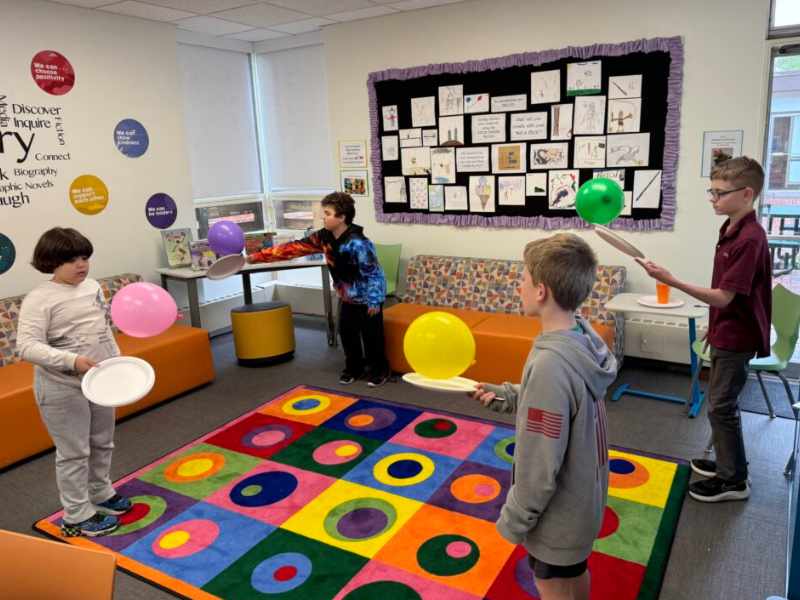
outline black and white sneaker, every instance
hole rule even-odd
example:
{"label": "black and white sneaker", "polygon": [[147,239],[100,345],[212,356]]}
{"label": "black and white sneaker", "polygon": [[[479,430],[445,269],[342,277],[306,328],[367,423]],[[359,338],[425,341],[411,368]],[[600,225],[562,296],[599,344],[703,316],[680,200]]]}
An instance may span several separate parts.
{"label": "black and white sneaker", "polygon": [[689,485],[689,495],[694,499],[703,502],[718,502],[736,500],[746,500],[750,494],[750,487],[748,481],[734,483],[725,481],[716,477],[698,481]]}
{"label": "black and white sneaker", "polygon": [[355,382],[358,378],[358,376],[354,374],[347,370],[341,372],[339,379],[339,383],[343,385],[349,385]]}
{"label": "black and white sneaker", "polygon": [[368,381],[367,385],[370,387],[379,387],[385,384],[389,380],[389,376],[388,372],[383,374],[371,375]]}
{"label": "black and white sneaker", "polygon": [[702,459],[692,459],[690,463],[692,471],[701,476],[708,478],[716,477],[716,462],[712,460]]}

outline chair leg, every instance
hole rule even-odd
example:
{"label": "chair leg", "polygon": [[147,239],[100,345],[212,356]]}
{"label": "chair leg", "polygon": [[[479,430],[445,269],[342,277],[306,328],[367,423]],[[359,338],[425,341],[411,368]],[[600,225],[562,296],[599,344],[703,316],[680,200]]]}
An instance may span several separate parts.
{"label": "chair leg", "polygon": [[[775,413],[770,399],[762,378],[762,375],[760,371],[756,371],[757,378],[763,395],[768,408],[769,416],[773,420],[775,417]],[[783,380],[788,395],[791,402],[793,404],[791,391],[789,390],[788,383],[781,373],[778,373],[779,377]]]}
{"label": "chair leg", "polygon": [[694,389],[695,385],[699,385],[699,380],[700,374],[703,368],[704,363],[702,359],[701,360],[698,355],[698,365],[696,370],[692,377],[691,383],[689,388],[688,399],[686,403],[686,411],[687,415],[691,410],[692,406],[692,392]]}

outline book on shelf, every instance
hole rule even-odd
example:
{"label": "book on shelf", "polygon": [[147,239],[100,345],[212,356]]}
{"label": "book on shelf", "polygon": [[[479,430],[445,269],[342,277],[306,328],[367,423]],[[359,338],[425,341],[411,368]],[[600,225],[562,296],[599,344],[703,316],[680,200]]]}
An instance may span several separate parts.
{"label": "book on shelf", "polygon": [[181,228],[161,231],[162,239],[167,260],[168,266],[172,268],[186,266],[192,263],[190,245],[192,241],[191,229],[187,228]]}
{"label": "book on shelf", "polygon": [[215,252],[210,247],[208,241],[204,239],[192,242],[190,243],[191,261],[192,270],[204,270],[209,268],[218,258]]}
{"label": "book on shelf", "polygon": [[265,248],[273,247],[273,241],[276,235],[276,232],[247,232],[245,235],[245,254],[250,255],[256,253]]}

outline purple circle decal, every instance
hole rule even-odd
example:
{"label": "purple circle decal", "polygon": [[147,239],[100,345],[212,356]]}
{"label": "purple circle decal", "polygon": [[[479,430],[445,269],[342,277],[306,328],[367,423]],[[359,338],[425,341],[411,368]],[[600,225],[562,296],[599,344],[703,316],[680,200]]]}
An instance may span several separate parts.
{"label": "purple circle decal", "polygon": [[152,226],[161,229],[165,229],[171,226],[175,221],[177,217],[177,206],[173,199],[168,195],[164,193],[157,193],[150,197],[147,202],[145,211],[147,219]]}
{"label": "purple circle decal", "polygon": [[114,130],[114,142],[119,151],[124,155],[131,158],[136,158],[142,156],[146,151],[149,145],[149,136],[143,125],[135,119],[124,119],[118,123]]}

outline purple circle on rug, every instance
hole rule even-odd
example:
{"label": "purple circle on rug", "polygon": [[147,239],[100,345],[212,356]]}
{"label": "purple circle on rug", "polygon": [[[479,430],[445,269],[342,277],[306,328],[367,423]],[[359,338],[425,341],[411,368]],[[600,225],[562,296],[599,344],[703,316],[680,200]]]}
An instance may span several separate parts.
{"label": "purple circle on rug", "polygon": [[515,579],[520,587],[533,598],[539,598],[540,595],[535,584],[535,577],[527,556],[523,556],[516,562],[515,573]]}
{"label": "purple circle on rug", "polygon": [[293,431],[290,426],[281,424],[269,424],[262,426],[256,427],[245,434],[241,439],[242,445],[252,448],[264,448],[276,445],[292,437]]}
{"label": "purple circle on rug", "polygon": [[175,201],[168,195],[164,193],[156,193],[148,199],[145,209],[146,216],[151,225],[160,229],[165,229],[171,226],[175,221],[177,217],[177,207]]}
{"label": "purple circle on rug", "polygon": [[336,525],[338,532],[347,539],[360,539],[369,538],[381,532],[388,525],[388,516],[381,510],[374,508],[365,507],[363,508],[357,508],[342,516]]}

